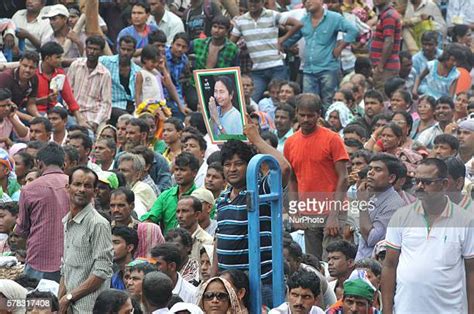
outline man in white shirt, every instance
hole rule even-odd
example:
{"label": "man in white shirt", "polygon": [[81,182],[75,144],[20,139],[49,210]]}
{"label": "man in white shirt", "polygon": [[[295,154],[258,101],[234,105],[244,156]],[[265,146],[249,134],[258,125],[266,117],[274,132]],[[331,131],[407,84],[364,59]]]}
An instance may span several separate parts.
{"label": "man in white shirt", "polygon": [[178,271],[182,265],[182,259],[180,251],[174,243],[165,243],[155,247],[151,251],[151,256],[156,260],[155,264],[158,270],[170,277],[174,287],[172,293],[177,295],[182,298],[184,302],[192,303],[195,304],[197,299],[197,288],[182,278]]}
{"label": "man in white shirt", "polygon": [[208,166],[206,161],[204,157],[207,147],[207,143],[202,136],[195,134],[187,134],[185,138],[184,138],[182,142],[183,146],[183,152],[188,152],[195,156],[199,160],[200,167],[198,171],[194,180],[196,187],[199,188],[204,186],[204,182],[206,175]]}
{"label": "man in white shirt", "polygon": [[183,22],[178,16],[166,9],[166,0],[147,0],[150,7],[151,13],[148,19],[147,23],[155,25],[166,34],[167,38],[167,45],[170,46],[176,34],[185,31]]}
{"label": "man in white shirt", "polygon": [[[434,158],[428,158],[421,161],[416,170],[415,178],[418,201],[397,211],[391,219],[386,233],[387,251],[382,273],[383,313],[474,313],[474,243],[474,216],[449,200],[445,194],[448,184],[448,169],[444,161]],[[467,309],[465,298],[467,294]]]}
{"label": "man in white shirt", "polygon": [[38,51],[42,42],[53,34],[53,30],[48,20],[41,19],[47,10],[45,7],[46,0],[26,0],[26,9],[20,10],[13,15],[12,19],[17,28],[16,35],[18,39],[25,39],[25,49],[28,50]]}
{"label": "man in white shirt", "polygon": [[158,314],[171,313],[168,309],[167,305],[170,300],[172,296],[173,283],[168,276],[163,273],[156,271],[146,274],[143,280],[142,287],[142,301],[145,306],[147,313]]}

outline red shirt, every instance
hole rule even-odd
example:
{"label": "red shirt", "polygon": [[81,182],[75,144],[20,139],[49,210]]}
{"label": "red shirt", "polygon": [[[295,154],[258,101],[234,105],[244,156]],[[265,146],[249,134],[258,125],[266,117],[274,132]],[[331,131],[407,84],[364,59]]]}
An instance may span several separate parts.
{"label": "red shirt", "polygon": [[[38,87],[37,96],[38,98],[47,97],[52,91],[50,88],[50,83],[51,79],[55,77],[59,74],[65,74],[64,70],[59,68],[55,69],[54,73],[52,75],[49,79],[43,72],[42,74],[41,63],[36,71],[36,75],[38,79]],[[74,97],[69,81],[66,76],[63,89],[60,93],[62,98],[67,105],[67,109],[71,112],[79,110],[79,106]],[[46,112],[51,108],[55,106],[57,102],[45,104],[38,104],[37,107],[38,111],[42,113]]]}
{"label": "red shirt", "polygon": [[337,187],[338,175],[335,168],[336,161],[349,160],[342,138],[336,133],[326,128],[318,126],[314,132],[308,135],[304,135],[300,130],[286,140],[284,148],[284,155],[291,165],[297,179],[298,185],[298,192],[302,200],[302,193],[306,193],[304,198],[309,197],[317,197],[326,192],[335,192]]}
{"label": "red shirt", "polygon": [[379,19],[370,47],[370,58],[373,66],[375,66],[379,63],[382,56],[384,41],[386,37],[393,37],[393,45],[391,53],[389,57],[384,65],[384,69],[389,70],[400,70],[400,64],[399,55],[401,43],[401,31],[402,33],[401,16],[392,6],[387,6],[383,12],[379,15]]}

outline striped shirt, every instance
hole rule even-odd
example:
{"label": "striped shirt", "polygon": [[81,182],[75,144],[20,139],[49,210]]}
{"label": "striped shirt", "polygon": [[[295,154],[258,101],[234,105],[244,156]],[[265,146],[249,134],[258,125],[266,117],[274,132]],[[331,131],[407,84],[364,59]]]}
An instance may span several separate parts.
{"label": "striped shirt", "polygon": [[67,75],[75,97],[80,106],[80,111],[85,117],[87,121],[93,122],[99,125],[106,122],[110,118],[112,102],[111,75],[105,66],[100,63],[98,63],[96,68],[91,73],[87,65],[87,58],[77,60],[72,63],[68,71]]}
{"label": "striped shirt", "polygon": [[381,61],[385,37],[393,37],[393,46],[389,57],[384,65],[384,69],[389,70],[400,70],[400,65],[399,54],[401,43],[401,32],[402,28],[401,23],[401,16],[392,6],[388,6],[379,14],[379,21],[376,27],[375,33],[374,33],[370,47],[370,58],[374,67]]}
{"label": "striped shirt", "polygon": [[285,24],[288,18],[287,16],[283,16],[278,12],[271,10],[263,9],[263,10],[259,18],[255,21],[250,15],[250,13],[246,13],[235,20],[235,25],[231,33],[231,35],[238,37],[243,37],[246,43],[253,65],[252,70],[262,70],[283,65],[283,57],[280,53],[278,47],[278,26]]}
{"label": "striped shirt", "polygon": [[63,227],[60,220],[66,215],[69,209],[69,198],[66,189],[68,178],[60,169],[46,169],[40,177],[33,182],[23,187],[20,195],[19,206],[19,213],[15,229],[15,233],[27,238],[27,252],[26,263],[36,270],[43,272],[55,272],[60,270],[61,260],[63,253]]}
{"label": "striped shirt", "polygon": [[112,269],[113,249],[112,243],[111,228],[107,220],[100,215],[93,207],[92,204],[88,204],[73,219],[70,212],[63,218],[62,222],[64,226],[64,257],[61,272],[66,288],[66,293],[70,293],[86,281],[92,275],[105,280],[97,290],[74,302],[71,306],[75,313],[91,313],[96,299],[99,294],[110,286],[110,281],[113,273]]}
{"label": "striped shirt", "polygon": [[[245,271],[249,271],[248,250],[248,222],[247,199],[247,190],[241,191],[237,197],[230,201],[231,187],[230,187],[223,192],[217,202],[217,223],[218,225],[216,233],[218,266],[219,270],[238,269]],[[264,204],[260,206],[260,223],[261,279],[265,281],[271,280],[272,270],[271,235],[271,209],[269,204]],[[270,192],[268,177],[264,177],[259,184],[259,194],[266,194]]]}
{"label": "striped shirt", "polygon": [[121,84],[119,71],[120,69],[119,60],[119,55],[115,55],[111,56],[103,56],[99,58],[100,63],[101,63],[109,70],[112,80],[112,107],[121,109],[125,110],[127,106],[127,101],[134,102],[135,92],[136,73],[142,69],[132,61],[130,65],[129,87],[130,95]]}

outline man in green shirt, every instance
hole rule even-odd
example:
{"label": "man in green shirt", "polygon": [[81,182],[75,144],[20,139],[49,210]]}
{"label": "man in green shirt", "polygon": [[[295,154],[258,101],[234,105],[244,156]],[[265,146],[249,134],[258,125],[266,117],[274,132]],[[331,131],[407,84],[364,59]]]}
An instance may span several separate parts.
{"label": "man in green shirt", "polygon": [[184,152],[177,156],[175,160],[175,169],[174,174],[177,185],[174,186],[167,190],[163,191],[154,203],[150,211],[140,217],[140,221],[147,221],[156,223],[161,225],[161,227],[165,234],[171,229],[178,227],[178,222],[176,216],[176,211],[179,198],[185,195],[190,195],[196,188],[194,180],[200,166],[196,157],[189,153]]}

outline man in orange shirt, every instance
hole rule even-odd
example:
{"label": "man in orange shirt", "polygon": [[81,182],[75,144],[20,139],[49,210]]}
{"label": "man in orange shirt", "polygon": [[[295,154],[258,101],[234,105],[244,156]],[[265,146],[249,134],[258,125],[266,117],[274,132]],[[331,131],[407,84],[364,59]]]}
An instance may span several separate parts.
{"label": "man in orange shirt", "polygon": [[290,215],[295,214],[294,218],[301,222],[305,223],[305,234],[306,252],[313,254],[321,259],[326,246],[334,240],[342,238],[341,222],[346,216],[344,212],[338,209],[342,208],[342,202],[347,189],[347,163],[349,158],[341,138],[338,134],[326,128],[316,125],[321,113],[322,105],[320,98],[313,94],[302,94],[296,97],[297,117],[301,129],[287,139],[284,149],[284,156],[291,164],[293,171],[289,184],[289,189],[291,202],[289,207]]}

